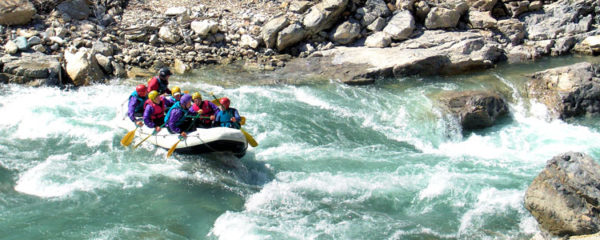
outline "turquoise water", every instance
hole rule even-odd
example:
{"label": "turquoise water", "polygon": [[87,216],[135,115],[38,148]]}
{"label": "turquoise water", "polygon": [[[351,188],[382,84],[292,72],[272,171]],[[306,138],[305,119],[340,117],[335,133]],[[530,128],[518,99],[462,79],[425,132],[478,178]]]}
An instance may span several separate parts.
{"label": "turquoise water", "polygon": [[[552,156],[568,151],[580,151],[600,160],[600,125],[596,119],[579,119],[567,122],[547,120],[547,112],[543,106],[522,97],[527,74],[543,69],[596,58],[567,57],[541,61],[534,64],[503,66],[483,72],[452,77],[414,77],[384,80],[370,86],[347,86],[334,81],[297,85],[253,85],[244,81],[245,77],[234,72],[204,70],[187,77],[174,77],[171,82],[185,90],[210,92],[231,98],[233,105],[248,119],[245,128],[261,144],[241,159],[225,155],[187,156],[175,155],[167,160],[165,151],[145,142],[137,151],[122,147],[119,142],[126,132],[114,126],[116,109],[133,89],[135,81],[119,81],[71,90],[44,87],[35,88],[13,85],[1,85],[0,120],[0,236],[4,239],[528,239],[537,232],[536,222],[523,206],[523,196],[529,184]],[[494,127],[481,131],[463,132],[452,118],[440,111],[435,97],[444,90],[493,89],[504,94],[509,102],[511,114]],[[227,81],[227,88],[218,86],[218,81]],[[271,76],[254,76],[263,79]]]}

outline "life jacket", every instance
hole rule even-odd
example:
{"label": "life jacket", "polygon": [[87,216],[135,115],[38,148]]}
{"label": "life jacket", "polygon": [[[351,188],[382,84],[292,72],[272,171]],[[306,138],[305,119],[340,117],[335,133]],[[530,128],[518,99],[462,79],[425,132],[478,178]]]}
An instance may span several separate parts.
{"label": "life jacket", "polygon": [[216,119],[214,120],[220,123],[220,126],[225,127],[238,127],[234,126],[237,125],[229,120],[233,117],[234,117],[234,111],[236,111],[232,108],[228,108],[227,110],[221,110],[220,113],[219,117]]}
{"label": "life jacket", "polygon": [[[214,112],[212,108],[211,109],[210,104],[208,100],[204,100],[201,104],[202,114],[199,115],[202,117],[207,117],[209,118],[201,118],[200,121],[202,124],[206,125],[211,123],[210,116],[214,114]],[[193,107],[194,112],[198,112],[200,109],[200,107],[195,104],[191,107]]]}
{"label": "life jacket", "polygon": [[165,108],[165,103],[163,99],[161,99],[159,104],[154,103],[151,99],[148,99],[144,104],[144,110],[148,104],[151,104],[152,108],[153,106],[154,112],[150,115],[151,120],[160,119],[158,118],[163,118],[165,115],[164,110],[165,112],[166,106]]}
{"label": "life jacket", "polygon": [[165,117],[164,123],[165,122],[166,124],[169,120],[169,118],[173,109],[179,109],[185,114],[174,124],[177,126],[181,125],[185,120],[186,117],[190,117],[188,115],[188,110],[181,107],[180,102],[176,102],[168,111]]}
{"label": "life jacket", "polygon": [[142,104],[146,101],[147,97],[145,97],[143,98],[138,95],[137,91],[133,91],[129,98],[132,96],[136,97],[140,104],[137,104],[135,108],[135,113],[143,113],[143,112],[145,108],[145,104]]}
{"label": "life jacket", "polygon": [[[166,81],[161,80],[159,76],[155,76],[148,81],[148,86],[150,86],[150,84],[153,80],[157,79],[156,80],[158,84],[158,89],[151,89],[154,90],[158,90],[156,91],[160,94],[164,94],[163,93],[167,92],[168,86],[168,82]],[[151,91],[150,89],[147,91]]]}

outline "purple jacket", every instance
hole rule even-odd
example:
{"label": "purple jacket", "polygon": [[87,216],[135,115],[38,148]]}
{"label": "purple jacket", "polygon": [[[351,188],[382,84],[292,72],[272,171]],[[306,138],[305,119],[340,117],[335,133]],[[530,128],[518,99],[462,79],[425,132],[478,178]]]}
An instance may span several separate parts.
{"label": "purple jacket", "polygon": [[178,123],[181,124],[186,116],[190,116],[192,113],[188,110],[184,110],[184,109],[180,107],[179,102],[177,102],[169,111],[168,116],[167,127],[172,131],[178,133],[180,133],[184,131],[187,131],[187,129],[181,129],[178,125]]}
{"label": "purple jacket", "polygon": [[134,90],[134,94],[131,95],[129,99],[128,108],[128,117],[129,117],[131,121],[135,122],[136,121],[135,114],[137,113],[142,114],[144,110],[143,108],[144,102],[147,99],[139,97],[135,91]]}

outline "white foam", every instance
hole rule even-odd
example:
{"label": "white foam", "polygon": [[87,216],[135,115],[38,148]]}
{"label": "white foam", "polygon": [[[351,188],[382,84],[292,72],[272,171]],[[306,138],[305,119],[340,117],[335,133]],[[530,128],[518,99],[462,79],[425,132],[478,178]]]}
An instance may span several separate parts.
{"label": "white foam", "polygon": [[458,231],[459,235],[465,234],[471,230],[476,230],[485,223],[486,215],[494,215],[500,213],[505,213],[509,210],[518,211],[521,216],[525,214],[522,204],[524,193],[523,191],[513,189],[505,190],[500,190],[493,188],[485,188],[479,193],[477,201],[474,205],[471,210],[469,210],[461,217],[459,230]]}
{"label": "white foam", "polygon": [[252,231],[258,227],[252,219],[241,214],[233,213],[228,211],[222,215],[215,221],[214,226],[210,231],[209,235],[213,235],[223,240],[233,240],[246,239],[250,240],[257,239],[264,239],[264,236],[255,233]]}

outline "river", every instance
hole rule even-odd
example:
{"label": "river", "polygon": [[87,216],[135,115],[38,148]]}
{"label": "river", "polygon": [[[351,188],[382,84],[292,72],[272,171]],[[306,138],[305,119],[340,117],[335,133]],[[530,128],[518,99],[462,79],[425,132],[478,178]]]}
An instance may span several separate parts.
{"label": "river", "polygon": [[[146,143],[136,150],[123,147],[118,142],[127,132],[115,126],[116,109],[127,97],[138,81],[113,80],[109,83],[65,90],[54,87],[33,88],[19,85],[0,85],[0,234],[3,239],[529,239],[538,231],[535,220],[523,206],[525,190],[551,157],[567,151],[580,151],[600,160],[600,124],[597,119],[583,118],[567,121],[549,120],[545,107],[523,97],[528,74],[548,68],[584,61],[600,62],[597,57],[563,57],[542,60],[530,64],[502,65],[486,71],[449,77],[411,77],[383,80],[368,86],[349,86],[330,80],[292,85],[253,84],[246,79],[268,79],[275,76],[220,70],[200,70],[186,77],[174,76],[170,81],[184,90],[200,91],[206,99],[211,91],[218,96],[228,96],[247,121],[244,127],[260,144],[240,159],[228,155],[181,156],[165,157],[167,151]],[[505,95],[510,106],[511,114],[490,129],[464,133],[454,120],[441,111],[435,99],[441,91],[459,91],[473,89],[493,89]]]}

